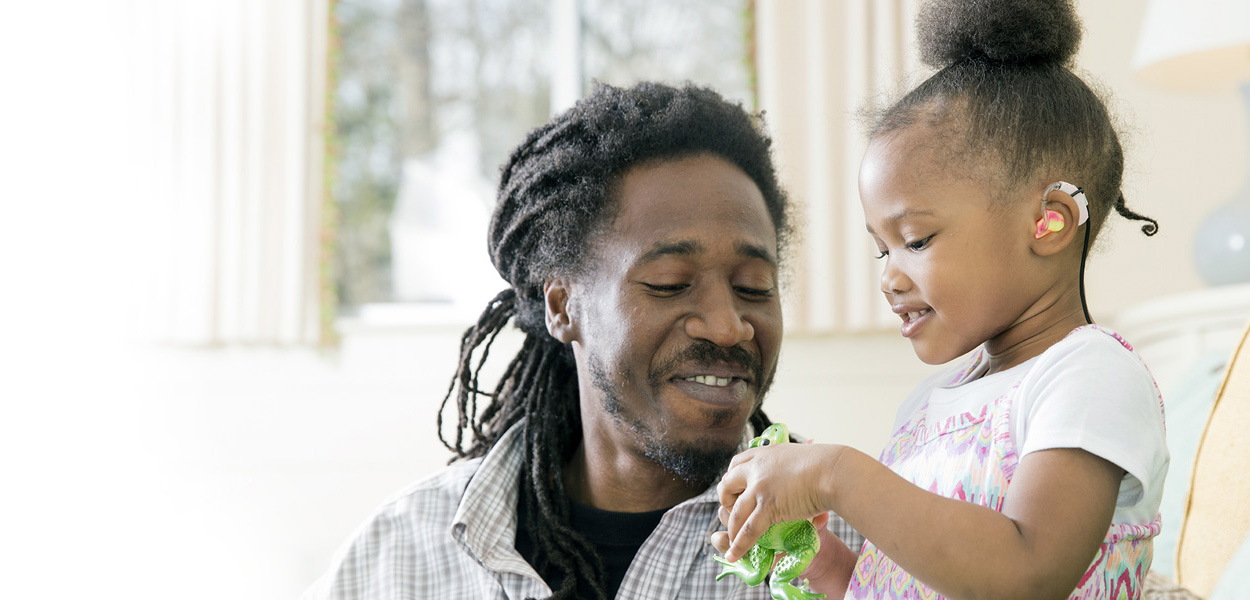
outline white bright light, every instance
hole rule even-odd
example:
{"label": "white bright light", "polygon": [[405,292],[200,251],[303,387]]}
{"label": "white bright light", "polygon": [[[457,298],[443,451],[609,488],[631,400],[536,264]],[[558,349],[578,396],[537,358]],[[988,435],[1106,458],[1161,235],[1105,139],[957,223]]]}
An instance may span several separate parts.
{"label": "white bright light", "polygon": [[1250,3],[1245,0],[1151,0],[1146,11],[1132,64],[1142,81],[1162,86],[1189,89],[1229,88],[1250,79]]}
{"label": "white bright light", "polygon": [[1240,251],[1246,247],[1246,240],[1243,234],[1238,233],[1231,236],[1228,243],[1231,250],[1235,251]]}

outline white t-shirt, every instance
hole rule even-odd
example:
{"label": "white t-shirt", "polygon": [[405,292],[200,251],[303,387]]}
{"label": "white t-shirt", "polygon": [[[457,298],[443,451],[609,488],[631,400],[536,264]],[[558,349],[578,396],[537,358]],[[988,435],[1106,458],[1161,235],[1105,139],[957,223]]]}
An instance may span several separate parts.
{"label": "white t-shirt", "polygon": [[964,412],[978,413],[981,407],[1011,393],[1010,436],[1020,460],[1034,451],[1059,448],[1079,448],[1110,461],[1126,471],[1120,487],[1112,524],[1149,525],[1157,516],[1169,461],[1161,402],[1157,386],[1142,360],[1103,328],[1085,327],[1077,330],[1039,356],[1005,371],[983,376],[986,360],[955,384],[949,385],[968,366],[929,377],[909,395],[897,414],[893,431],[905,424],[914,412],[928,404],[928,420],[937,423]]}

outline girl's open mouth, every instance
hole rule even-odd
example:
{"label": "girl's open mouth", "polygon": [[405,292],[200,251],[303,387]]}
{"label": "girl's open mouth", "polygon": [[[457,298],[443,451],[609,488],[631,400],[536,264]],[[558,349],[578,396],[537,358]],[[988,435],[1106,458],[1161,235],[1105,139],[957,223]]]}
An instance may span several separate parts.
{"label": "girl's open mouth", "polygon": [[900,331],[903,337],[911,337],[916,334],[918,330],[927,321],[927,317],[932,313],[932,308],[926,308],[921,310],[905,312],[899,314],[903,321]]}

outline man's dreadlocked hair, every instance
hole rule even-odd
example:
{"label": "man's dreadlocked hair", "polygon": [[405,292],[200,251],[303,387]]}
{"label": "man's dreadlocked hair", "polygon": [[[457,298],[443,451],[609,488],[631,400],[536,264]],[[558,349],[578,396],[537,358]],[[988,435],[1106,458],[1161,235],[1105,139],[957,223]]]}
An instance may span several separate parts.
{"label": "man's dreadlocked hair", "polygon": [[[580,442],[581,430],[577,373],[571,348],[550,336],[545,326],[543,283],[555,275],[575,275],[587,268],[592,236],[610,220],[614,206],[613,186],[627,170],[638,165],[702,154],[717,155],[746,172],[760,190],[777,234],[779,253],[790,232],[786,197],[778,183],[770,153],[771,141],[763,129],[762,121],[709,89],[688,85],[678,88],[649,82],[626,89],[598,84],[590,95],[553,121],[531,132],[502,169],[498,200],[489,230],[488,247],[495,268],[512,286],[494,297],[478,320],[462,337],[460,363],[439,412],[439,439],[461,459],[484,456],[509,428],[526,416],[523,433],[524,471],[520,493],[525,496],[538,571],[550,566],[565,576],[552,598],[573,598],[579,587],[605,599],[604,568],[594,547],[571,526],[561,470]],[[483,391],[478,380],[492,343],[510,320],[525,333],[523,345],[492,392]],[[458,412],[455,439],[449,442],[442,433],[443,412],[454,395]],[[758,431],[771,423],[758,407],[749,420]],[[475,367],[473,353],[482,347]],[[488,400],[479,410],[479,396]]]}

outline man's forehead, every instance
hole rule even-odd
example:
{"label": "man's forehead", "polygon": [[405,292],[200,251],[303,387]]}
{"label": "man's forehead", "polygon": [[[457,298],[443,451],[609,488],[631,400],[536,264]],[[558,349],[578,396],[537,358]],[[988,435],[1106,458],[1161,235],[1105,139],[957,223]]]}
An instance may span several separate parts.
{"label": "man's forehead", "polygon": [[715,249],[731,248],[735,252],[776,263],[777,232],[760,188],[741,168],[718,156],[702,154],[636,167],[625,173],[614,190],[615,210],[603,233],[635,247],[637,253],[648,258],[667,255],[692,256]]}

